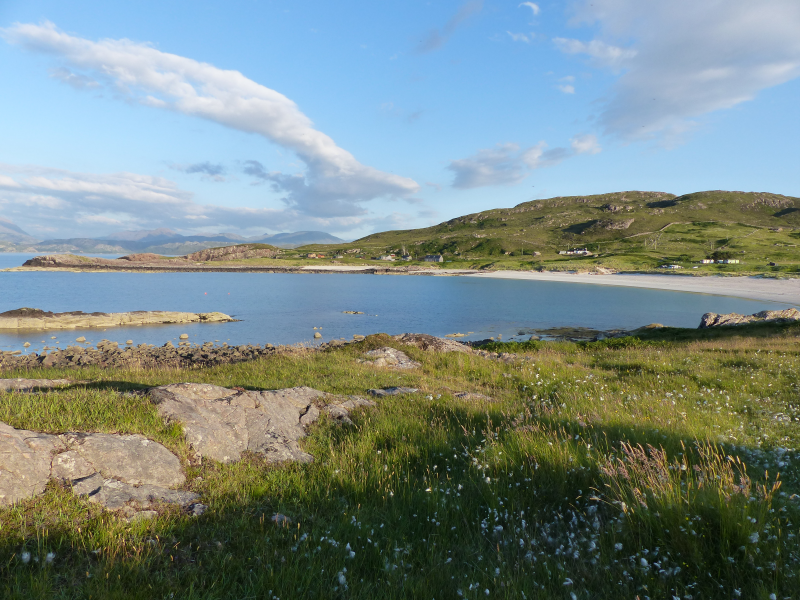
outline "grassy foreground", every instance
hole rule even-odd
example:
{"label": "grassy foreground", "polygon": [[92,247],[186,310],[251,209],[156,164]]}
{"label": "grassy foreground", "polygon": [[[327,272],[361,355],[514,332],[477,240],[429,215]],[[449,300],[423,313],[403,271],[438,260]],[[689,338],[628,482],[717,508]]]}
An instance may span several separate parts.
{"label": "grassy foreground", "polygon": [[[87,370],[6,372],[2,376],[71,377],[92,383],[43,394],[0,393],[0,420],[16,427],[52,432],[78,430],[141,433],[166,445],[182,458],[190,488],[202,493],[210,511],[198,519],[167,507],[152,521],[129,524],[53,483],[45,495],[0,512],[0,596],[4,598],[233,598],[611,598],[798,598],[800,461],[799,326],[729,329],[695,340],[687,330],[662,339],[498,346],[518,353],[513,363],[457,353],[426,353],[379,335],[341,349],[198,370],[166,371]],[[339,427],[325,421],[313,428],[303,447],[317,457],[312,465],[271,466],[254,456],[234,465],[192,463],[178,427],[164,425],[146,399],[130,392],[179,380],[263,389],[305,385],[331,392],[363,395],[369,388],[399,385],[419,387],[418,395],[378,400],[378,407],[356,414],[353,426]],[[399,347],[424,365],[417,373],[402,373],[369,367],[354,361],[365,350],[386,345]],[[453,396],[464,390],[489,395],[494,401],[465,401]],[[275,513],[289,516],[291,522],[274,523]]]}

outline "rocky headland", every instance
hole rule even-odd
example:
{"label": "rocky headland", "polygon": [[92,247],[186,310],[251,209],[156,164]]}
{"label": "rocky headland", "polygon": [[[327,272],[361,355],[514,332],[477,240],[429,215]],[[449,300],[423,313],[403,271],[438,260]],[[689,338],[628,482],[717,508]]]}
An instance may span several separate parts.
{"label": "rocky headland", "polygon": [[784,323],[800,321],[800,311],[793,308],[774,311],[763,311],[749,315],[743,315],[736,313],[723,314],[707,313],[702,316],[699,328],[705,328],[721,326],[730,326],[769,322],[780,323]]}
{"label": "rocky headland", "polygon": [[120,313],[104,313],[100,312],[86,313],[80,311],[55,313],[33,308],[22,308],[0,313],[0,330],[50,330],[107,327],[138,325],[231,322],[237,320],[220,312],[197,313],[166,311],[136,311]]}

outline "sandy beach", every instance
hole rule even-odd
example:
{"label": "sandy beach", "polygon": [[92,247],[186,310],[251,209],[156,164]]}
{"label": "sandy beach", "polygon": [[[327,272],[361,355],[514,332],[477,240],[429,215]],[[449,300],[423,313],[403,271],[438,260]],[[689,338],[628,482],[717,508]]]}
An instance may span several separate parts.
{"label": "sandy beach", "polygon": [[685,276],[675,275],[623,274],[604,275],[596,274],[579,274],[555,272],[503,271],[465,275],[470,277],[543,281],[643,288],[718,295],[784,303],[788,306],[800,306],[800,279],[776,279],[753,277]]}

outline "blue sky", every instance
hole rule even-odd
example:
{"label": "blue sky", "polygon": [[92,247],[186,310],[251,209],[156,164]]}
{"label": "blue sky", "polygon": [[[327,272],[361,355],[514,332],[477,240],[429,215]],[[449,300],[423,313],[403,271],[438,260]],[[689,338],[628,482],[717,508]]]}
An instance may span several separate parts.
{"label": "blue sky", "polygon": [[6,0],[0,3],[0,215],[40,238],[105,235],[117,231],[168,227],[186,233],[234,232],[244,235],[300,230],[323,230],[351,239],[378,230],[424,226],[460,215],[540,198],[638,189],[682,193],[710,189],[765,191],[799,196],[800,3],[795,0],[708,0],[704,1],[600,0],[509,2],[496,0],[328,2],[249,1],[129,2]]}

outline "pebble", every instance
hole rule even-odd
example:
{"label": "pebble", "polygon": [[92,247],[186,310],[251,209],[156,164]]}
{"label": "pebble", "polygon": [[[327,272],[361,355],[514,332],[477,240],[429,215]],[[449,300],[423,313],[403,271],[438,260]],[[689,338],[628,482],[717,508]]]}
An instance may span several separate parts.
{"label": "pebble", "polygon": [[83,336],[77,337],[75,341],[81,343],[86,342],[86,338]]}
{"label": "pebble", "polygon": [[189,339],[189,335],[185,333],[182,334],[178,337],[183,340]]}

